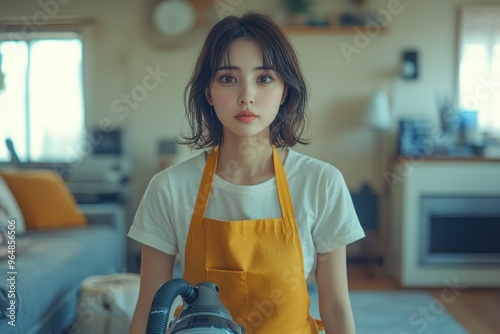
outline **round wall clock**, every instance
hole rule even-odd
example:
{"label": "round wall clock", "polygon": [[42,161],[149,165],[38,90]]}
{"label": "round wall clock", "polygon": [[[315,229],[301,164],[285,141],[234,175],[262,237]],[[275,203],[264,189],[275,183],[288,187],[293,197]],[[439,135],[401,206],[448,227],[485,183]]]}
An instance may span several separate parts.
{"label": "round wall clock", "polygon": [[217,18],[212,1],[204,0],[148,0],[148,24],[144,25],[146,40],[158,47],[163,48],[175,48],[194,44],[199,42],[211,25],[217,21]]}
{"label": "round wall clock", "polygon": [[181,37],[189,33],[195,27],[197,19],[197,14],[195,9],[189,1],[183,0],[165,0],[160,2],[153,8],[152,19],[152,23],[157,32],[163,36],[169,38],[176,38]]}

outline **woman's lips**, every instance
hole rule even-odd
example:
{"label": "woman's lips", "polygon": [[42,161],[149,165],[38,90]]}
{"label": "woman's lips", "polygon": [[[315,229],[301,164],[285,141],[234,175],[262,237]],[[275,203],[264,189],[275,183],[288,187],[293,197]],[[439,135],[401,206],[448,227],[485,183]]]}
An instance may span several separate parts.
{"label": "woman's lips", "polygon": [[241,122],[246,123],[250,122],[254,120],[259,117],[257,115],[249,111],[242,111],[235,116],[236,119]]}

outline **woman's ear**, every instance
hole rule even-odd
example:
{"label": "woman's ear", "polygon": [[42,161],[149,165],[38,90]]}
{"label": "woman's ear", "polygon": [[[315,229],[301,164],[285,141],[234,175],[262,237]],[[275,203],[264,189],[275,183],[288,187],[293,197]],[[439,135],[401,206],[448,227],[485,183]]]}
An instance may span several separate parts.
{"label": "woman's ear", "polygon": [[205,95],[208,102],[211,106],[213,106],[212,97],[211,99],[210,90],[208,86],[205,90]]}
{"label": "woman's ear", "polygon": [[285,84],[283,91],[282,98],[280,104],[281,106],[285,101],[287,96],[288,90],[288,85]]}

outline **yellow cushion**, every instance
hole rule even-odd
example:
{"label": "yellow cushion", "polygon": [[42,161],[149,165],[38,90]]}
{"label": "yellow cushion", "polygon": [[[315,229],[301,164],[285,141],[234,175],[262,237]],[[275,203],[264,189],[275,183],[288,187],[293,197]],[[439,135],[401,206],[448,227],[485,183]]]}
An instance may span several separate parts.
{"label": "yellow cushion", "polygon": [[72,195],[59,174],[49,170],[24,170],[20,171],[0,171],[0,175],[4,178],[17,201],[19,207],[24,217],[27,230],[42,229],[53,229],[57,228],[85,226],[87,223],[84,215],[80,212]]}

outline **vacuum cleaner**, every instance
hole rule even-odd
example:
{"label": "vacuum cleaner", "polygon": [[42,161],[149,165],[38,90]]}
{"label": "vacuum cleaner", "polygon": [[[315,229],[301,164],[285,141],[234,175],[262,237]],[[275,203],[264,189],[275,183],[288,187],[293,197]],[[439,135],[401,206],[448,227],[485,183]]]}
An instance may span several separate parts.
{"label": "vacuum cleaner", "polygon": [[[245,334],[244,327],[234,322],[229,311],[219,299],[219,289],[216,284],[209,282],[203,282],[193,286],[183,279],[177,278],[165,282],[158,290],[154,296],[147,324],[146,334]],[[180,314],[167,324],[173,302],[180,295],[184,302],[184,306]]]}

